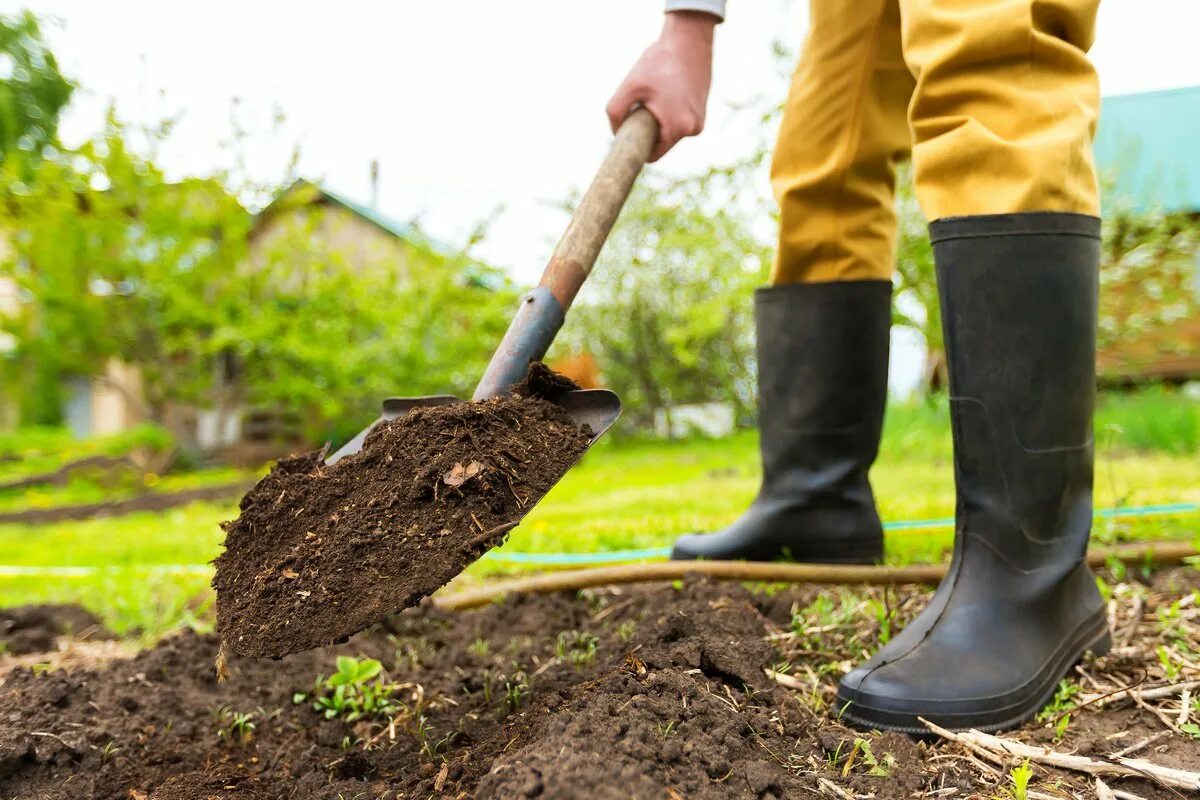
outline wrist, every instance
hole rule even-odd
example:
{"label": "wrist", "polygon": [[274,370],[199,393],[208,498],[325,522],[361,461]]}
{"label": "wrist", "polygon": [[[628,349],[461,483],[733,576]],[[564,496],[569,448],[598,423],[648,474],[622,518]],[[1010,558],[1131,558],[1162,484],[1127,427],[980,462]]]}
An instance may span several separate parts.
{"label": "wrist", "polygon": [[664,13],[664,23],[661,38],[666,39],[686,39],[696,41],[701,41],[711,46],[713,41],[715,28],[720,20],[711,14],[700,11],[686,11],[682,10]]}

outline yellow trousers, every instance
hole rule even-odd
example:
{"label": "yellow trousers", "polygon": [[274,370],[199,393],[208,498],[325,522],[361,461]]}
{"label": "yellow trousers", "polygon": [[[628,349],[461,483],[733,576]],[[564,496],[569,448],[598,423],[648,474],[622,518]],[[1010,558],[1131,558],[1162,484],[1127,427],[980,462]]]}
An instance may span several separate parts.
{"label": "yellow trousers", "polygon": [[1086,53],[1093,39],[1098,0],[812,0],[808,37],[788,95],[771,170],[772,185],[781,210],[781,232],[771,283],[891,279],[895,249],[894,182],[897,163],[912,156],[916,197],[926,218],[1039,211],[1099,214],[1098,186],[1091,148],[1099,106],[1098,80]]}

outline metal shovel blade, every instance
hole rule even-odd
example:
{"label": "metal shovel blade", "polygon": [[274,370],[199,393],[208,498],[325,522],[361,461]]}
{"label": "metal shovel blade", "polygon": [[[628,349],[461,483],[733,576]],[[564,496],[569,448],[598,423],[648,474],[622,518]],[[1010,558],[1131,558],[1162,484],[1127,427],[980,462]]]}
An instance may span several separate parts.
{"label": "metal shovel blade", "polygon": [[[593,432],[589,447],[608,431],[620,416],[621,404],[617,395],[611,391],[602,389],[568,391],[555,401],[579,426],[588,425]],[[402,417],[413,409],[465,402],[451,394],[419,397],[394,397],[383,400],[382,416],[325,460],[325,464],[332,464],[345,457],[360,451],[367,436],[373,428],[381,422]]]}

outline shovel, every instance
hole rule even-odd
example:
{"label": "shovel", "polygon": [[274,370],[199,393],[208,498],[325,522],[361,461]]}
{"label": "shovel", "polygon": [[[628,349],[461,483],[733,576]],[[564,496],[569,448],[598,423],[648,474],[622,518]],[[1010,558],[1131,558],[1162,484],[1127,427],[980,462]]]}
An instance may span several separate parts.
{"label": "shovel", "polygon": [[[653,115],[644,108],[637,108],[627,117],[618,130],[609,151],[556,246],[537,287],[522,297],[518,310],[471,398],[480,401],[503,395],[526,376],[530,362],[542,359],[565,320],[565,315],[593,267],[601,249],[635,181],[657,142],[659,127]],[[614,424],[621,412],[620,400],[612,391],[595,389],[566,392],[556,401],[579,426],[588,425],[593,433],[589,448]],[[404,416],[411,409],[463,402],[452,394],[417,397],[393,397],[383,400],[381,417],[325,460],[330,464],[360,451],[369,432],[379,423]]]}

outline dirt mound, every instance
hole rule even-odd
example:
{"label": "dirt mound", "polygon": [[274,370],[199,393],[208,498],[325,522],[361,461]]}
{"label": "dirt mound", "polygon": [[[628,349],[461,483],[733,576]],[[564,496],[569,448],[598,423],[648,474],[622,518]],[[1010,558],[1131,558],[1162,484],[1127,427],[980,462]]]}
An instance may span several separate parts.
{"label": "dirt mound", "polygon": [[[1009,770],[993,770],[953,745],[918,743],[903,736],[854,733],[837,723],[833,687],[841,672],[919,610],[928,594],[912,589],[864,593],[801,586],[755,595],[738,585],[689,580],[676,585],[598,590],[575,595],[522,596],[453,617],[422,604],[332,649],[308,651],[278,663],[232,656],[228,683],[218,685],[210,669],[218,639],[186,632],[103,670],[42,672],[21,668],[0,679],[0,797],[36,800],[151,798],[155,800],[334,800],[340,798],[679,798],[864,797],[878,798],[1008,796]],[[1157,645],[1184,635],[1162,626],[1190,624],[1189,587],[1149,596],[1137,607],[1118,591],[1117,631],[1133,630],[1127,646],[1108,660],[1086,665],[1088,681],[1130,683],[1158,663]],[[1099,712],[1095,703],[1080,710],[1061,732],[1053,721],[1033,724],[1015,737],[1101,758],[1164,730],[1155,713],[1129,703]],[[369,657],[381,661],[384,672],[368,681],[390,700],[385,711],[356,716],[348,707],[329,715],[333,695],[321,677],[363,666]],[[1174,734],[1141,753],[1157,763],[1195,770],[1195,741]],[[1093,796],[1090,778],[1036,766],[1035,788],[1063,796]],[[1110,780],[1110,784],[1150,800],[1176,797],[1147,781]],[[786,687],[767,676],[771,666],[785,671]],[[1172,710],[1179,696],[1155,701]],[[338,654],[361,659],[339,665]]]}
{"label": "dirt mound", "polygon": [[44,652],[53,649],[58,638],[64,636],[97,640],[108,640],[114,637],[92,613],[77,605],[44,604],[23,606],[0,610],[0,651],[14,655]]}
{"label": "dirt mound", "polygon": [[587,448],[592,435],[548,399],[575,386],[538,365],[513,397],[416,409],[371,431],[361,452],[326,466],[319,452],[283,460],[243,499],[238,519],[226,525],[225,551],[216,561],[218,629],[230,649],[242,655],[276,657],[341,641],[390,614],[405,609],[442,586],[489,549],[495,547]]}
{"label": "dirt mound", "polygon": [[232,775],[220,776],[210,776],[203,773],[191,773],[168,780],[150,796],[149,800],[278,800],[278,794],[262,786],[258,781],[241,776]]}

